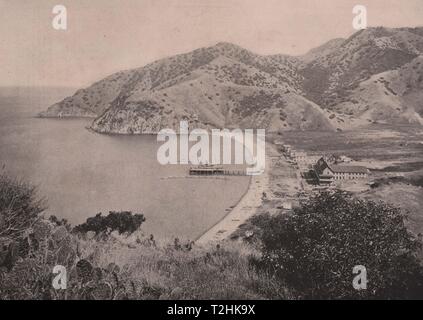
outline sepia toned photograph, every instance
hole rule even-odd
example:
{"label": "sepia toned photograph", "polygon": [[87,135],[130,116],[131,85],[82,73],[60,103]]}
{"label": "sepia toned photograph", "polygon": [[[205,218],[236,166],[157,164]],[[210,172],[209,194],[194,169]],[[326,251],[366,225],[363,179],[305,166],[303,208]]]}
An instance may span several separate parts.
{"label": "sepia toned photograph", "polygon": [[419,0],[93,0],[0,0],[0,300],[164,300],[168,304],[159,306],[161,315],[192,318],[223,315],[260,315],[263,309],[257,301],[314,300],[423,300],[423,1]]}

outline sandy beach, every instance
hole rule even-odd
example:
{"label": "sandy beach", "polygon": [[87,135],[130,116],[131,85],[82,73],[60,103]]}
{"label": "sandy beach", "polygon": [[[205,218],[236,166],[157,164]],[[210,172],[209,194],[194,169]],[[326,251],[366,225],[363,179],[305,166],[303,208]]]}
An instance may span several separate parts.
{"label": "sandy beach", "polygon": [[252,176],[248,190],[235,207],[221,220],[201,236],[194,242],[198,245],[204,245],[225,240],[226,239],[251,217],[255,214],[257,210],[262,204],[263,193],[268,193],[269,187],[269,175],[271,168],[271,161],[269,155],[273,150],[274,146],[270,143],[266,143],[266,166],[263,174],[256,176]]}

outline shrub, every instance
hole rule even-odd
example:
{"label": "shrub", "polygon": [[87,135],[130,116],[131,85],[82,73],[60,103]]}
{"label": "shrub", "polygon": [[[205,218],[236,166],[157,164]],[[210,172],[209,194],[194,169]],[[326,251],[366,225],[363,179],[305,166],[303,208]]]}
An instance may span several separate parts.
{"label": "shrub", "polygon": [[[51,222],[41,219],[34,224],[31,228],[27,230],[28,235],[17,243],[11,244],[12,259],[11,263],[4,268],[0,267],[0,299],[10,300],[25,299],[35,300],[44,299],[63,299],[66,294],[62,291],[57,291],[52,288],[52,281],[54,276],[53,271],[54,266],[59,265],[65,266],[67,270],[71,271],[76,261],[78,254],[76,239],[68,232],[64,226],[56,226]],[[15,252],[18,257],[14,257]]]}
{"label": "shrub", "polygon": [[5,175],[0,173],[0,238],[11,240],[19,240],[23,235],[25,231],[35,223],[39,215],[45,210],[45,203],[43,199],[37,199],[36,190],[35,188],[23,182],[9,178]]}
{"label": "shrub", "polygon": [[145,220],[144,214],[133,214],[129,211],[125,211],[119,212],[112,211],[106,216],[102,216],[102,213],[97,214],[95,217],[88,218],[86,222],[82,224],[75,227],[73,232],[85,233],[89,231],[92,231],[98,234],[102,232],[111,231],[109,232],[117,231],[121,234],[124,233],[128,233],[130,234],[138,230],[141,225]]}
{"label": "shrub", "polygon": [[[259,223],[262,231],[259,236],[262,244],[263,256],[257,263],[260,267],[271,271],[301,298],[325,299],[356,298],[398,299],[423,297],[423,272],[417,256],[422,244],[405,228],[403,215],[399,209],[386,204],[356,199],[349,195],[339,191],[332,193],[326,192],[313,197],[305,202],[291,214],[287,215],[268,216]],[[356,291],[352,285],[353,275],[352,270],[357,264],[366,266],[369,283],[367,290]]]}

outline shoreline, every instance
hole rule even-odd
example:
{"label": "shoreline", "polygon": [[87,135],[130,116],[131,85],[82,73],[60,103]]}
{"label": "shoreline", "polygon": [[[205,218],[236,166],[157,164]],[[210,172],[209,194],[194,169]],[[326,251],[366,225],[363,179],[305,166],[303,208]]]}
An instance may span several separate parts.
{"label": "shoreline", "polygon": [[[268,193],[269,185],[269,176],[271,168],[269,158],[268,149],[275,146],[266,140],[266,165],[264,173],[258,176],[251,176],[248,182],[248,186],[241,196],[223,216],[211,226],[203,226],[196,235],[194,242],[199,244],[217,241],[221,241],[227,238],[252,216],[256,213],[258,208],[262,205],[263,192]],[[154,136],[154,133],[132,134],[110,133],[102,133],[94,130],[89,126],[83,127],[90,133],[108,136]],[[62,118],[46,117],[34,117],[35,119],[70,120],[82,120],[89,121],[90,117],[66,117]],[[181,176],[172,176],[174,177],[160,178],[163,179],[201,179],[201,177]],[[224,177],[217,177],[214,179],[227,179]]]}
{"label": "shoreline", "polygon": [[207,230],[194,241],[196,245],[205,245],[225,240],[239,228],[243,224],[256,213],[257,209],[261,206],[263,193],[268,193],[269,187],[269,180],[271,167],[271,163],[269,155],[268,148],[273,148],[273,144],[267,141],[266,142],[266,166],[263,174],[256,176],[251,176],[248,189],[229,213]]}

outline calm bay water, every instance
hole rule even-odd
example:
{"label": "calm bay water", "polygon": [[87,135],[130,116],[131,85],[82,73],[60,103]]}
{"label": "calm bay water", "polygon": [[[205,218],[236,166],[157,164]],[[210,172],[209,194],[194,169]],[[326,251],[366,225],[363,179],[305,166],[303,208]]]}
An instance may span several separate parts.
{"label": "calm bay water", "polygon": [[63,120],[34,118],[36,114],[55,102],[72,93],[73,89],[35,88],[2,88],[0,92],[0,166],[4,165],[7,173],[30,182],[38,187],[40,195],[47,198],[49,206],[47,213],[68,219],[72,224],[78,224],[99,212],[107,213],[112,210],[129,210],[142,213],[148,218],[142,228],[146,234],[152,233],[158,237],[176,237],[192,239],[200,235],[224,216],[231,207],[236,204],[248,188],[249,177],[192,178],[188,177],[186,166],[161,166],[156,159],[156,153],[159,146],[155,136],[114,136],[96,134],[85,129],[91,120],[83,119],[75,119]]}

